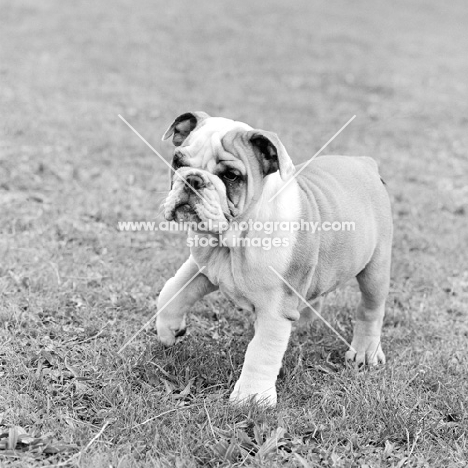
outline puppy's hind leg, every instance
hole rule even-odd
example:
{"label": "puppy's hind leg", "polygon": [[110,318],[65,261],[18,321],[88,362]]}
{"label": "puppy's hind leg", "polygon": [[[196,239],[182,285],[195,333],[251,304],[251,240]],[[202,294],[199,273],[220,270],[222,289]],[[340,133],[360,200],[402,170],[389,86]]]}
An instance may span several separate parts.
{"label": "puppy's hind leg", "polygon": [[381,331],[385,309],[385,302],[388,295],[390,278],[391,254],[390,246],[384,249],[378,248],[368,265],[357,276],[358,281],[361,293],[361,299],[357,309],[356,319],[351,347],[346,354],[346,360],[355,362],[358,367],[364,364],[373,365],[380,363],[385,363],[385,356],[381,347]]}

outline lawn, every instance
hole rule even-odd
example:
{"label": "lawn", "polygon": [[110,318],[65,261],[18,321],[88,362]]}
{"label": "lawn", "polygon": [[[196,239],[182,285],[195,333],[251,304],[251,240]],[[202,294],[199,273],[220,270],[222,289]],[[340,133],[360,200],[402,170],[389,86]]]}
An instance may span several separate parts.
{"label": "lawn", "polygon": [[[347,467],[468,467],[468,71],[468,5],[461,0],[446,3],[434,1],[260,1],[240,2],[120,0],[109,1],[0,0],[0,467],[78,466],[83,467],[205,467],[228,466]],[[216,292],[195,306],[187,335],[170,350],[163,349],[152,329],[140,333],[121,355],[117,350],[154,314],[159,291],[188,255],[184,233],[118,231],[118,221],[160,220],[160,205],[168,190],[167,167],[117,116],[121,115],[169,160],[171,147],[159,139],[174,117],[191,109],[243,121],[278,134],[296,163],[306,161],[353,115],[358,116],[328,148],[325,153],[374,156],[392,197],[395,228],[391,292],[383,331],[383,346],[388,361],[385,367],[359,372],[344,366],[345,345],[321,322],[293,336],[285,358],[284,373],[278,382],[279,405],[275,410],[233,409],[226,401],[240,372],[245,348],[253,333],[252,319]],[[323,315],[350,340],[359,292],[353,281],[328,297]]]}

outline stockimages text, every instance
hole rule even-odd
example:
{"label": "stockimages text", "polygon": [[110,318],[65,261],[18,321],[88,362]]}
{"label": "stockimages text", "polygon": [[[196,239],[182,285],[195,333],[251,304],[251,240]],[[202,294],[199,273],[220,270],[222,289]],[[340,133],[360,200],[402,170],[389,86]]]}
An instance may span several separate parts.
{"label": "stockimages text", "polygon": [[[355,231],[356,227],[354,221],[326,221],[322,222],[301,220],[297,221],[268,221],[264,222],[251,220],[227,222],[223,223],[218,221],[214,223],[210,220],[199,222],[189,222],[177,223],[173,221],[164,221],[160,222],[150,221],[118,221],[118,230],[130,232],[147,231],[188,231],[187,246],[192,247],[260,247],[265,250],[269,250],[273,247],[287,247],[290,241],[289,237],[285,237],[284,233],[292,233],[300,231],[307,231],[312,233],[334,231]],[[259,237],[253,236],[255,232],[259,233]],[[273,234],[279,234],[276,238]]]}

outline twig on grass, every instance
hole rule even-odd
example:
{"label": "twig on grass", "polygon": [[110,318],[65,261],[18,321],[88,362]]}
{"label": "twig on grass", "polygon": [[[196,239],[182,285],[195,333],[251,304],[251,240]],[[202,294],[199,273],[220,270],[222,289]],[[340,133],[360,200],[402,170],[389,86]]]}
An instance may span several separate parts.
{"label": "twig on grass", "polygon": [[85,447],[85,448],[81,450],[68,459],[55,465],[52,466],[55,467],[60,467],[65,466],[69,464],[76,458],[78,458],[77,462],[79,463],[80,460],[83,453],[90,448],[93,443],[101,436],[109,424],[113,423],[115,419],[111,419],[107,421],[106,421],[100,430],[91,440]]}
{"label": "twig on grass", "polygon": [[95,437],[93,437],[93,438],[81,452],[80,450],[80,454],[84,453],[87,449],[89,449],[92,444],[102,435],[107,426],[113,422],[115,421],[113,420],[107,420],[101,429]]}
{"label": "twig on grass", "polygon": [[202,403],[199,403],[195,404],[173,408],[169,410],[163,412],[140,423],[133,426],[130,430],[132,430],[136,428],[144,425],[161,417],[172,412],[184,409],[187,409],[195,407],[200,405]]}
{"label": "twig on grass", "polygon": [[[102,328],[99,332],[88,338],[82,341],[75,343],[76,345],[80,345],[86,343],[95,339],[99,337],[103,333],[105,329],[110,323],[111,322],[107,322]],[[69,340],[72,341],[74,340]]]}
{"label": "twig on grass", "polygon": [[210,428],[212,434],[214,439],[216,440],[216,436],[214,432],[210,416],[206,406],[205,400],[203,400],[203,403],[204,409],[206,413],[208,421]]}
{"label": "twig on grass", "polygon": [[52,268],[56,276],[57,280],[58,287],[59,285],[60,287],[62,283],[59,271],[57,264],[51,261],[48,262],[48,263]]}

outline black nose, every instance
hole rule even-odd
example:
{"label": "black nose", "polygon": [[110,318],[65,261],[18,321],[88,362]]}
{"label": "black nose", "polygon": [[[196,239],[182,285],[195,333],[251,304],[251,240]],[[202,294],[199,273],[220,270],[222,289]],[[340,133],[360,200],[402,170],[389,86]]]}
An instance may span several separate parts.
{"label": "black nose", "polygon": [[186,177],[186,182],[196,190],[198,190],[202,189],[205,185],[205,183],[202,177],[196,174],[191,174]]}

